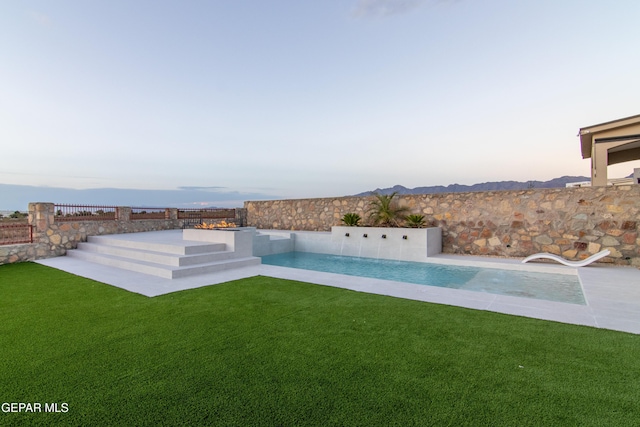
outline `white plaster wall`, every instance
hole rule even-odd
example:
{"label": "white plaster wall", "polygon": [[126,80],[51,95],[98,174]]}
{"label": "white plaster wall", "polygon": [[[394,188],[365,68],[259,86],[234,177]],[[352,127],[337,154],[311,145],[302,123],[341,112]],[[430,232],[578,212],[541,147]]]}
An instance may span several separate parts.
{"label": "white plaster wall", "polygon": [[332,232],[309,232],[304,231],[295,233],[294,251],[333,254],[338,252],[339,248],[337,243],[332,240]]}
{"label": "white plaster wall", "polygon": [[253,238],[253,256],[263,256],[294,251],[294,244],[295,234],[289,231],[269,230],[262,230],[256,232]]}
{"label": "white plaster wall", "polygon": [[339,249],[337,253],[342,255],[412,261],[422,261],[431,256],[441,253],[442,245],[441,228],[433,228],[414,229],[406,228],[358,227],[334,226],[332,230],[332,240]]}

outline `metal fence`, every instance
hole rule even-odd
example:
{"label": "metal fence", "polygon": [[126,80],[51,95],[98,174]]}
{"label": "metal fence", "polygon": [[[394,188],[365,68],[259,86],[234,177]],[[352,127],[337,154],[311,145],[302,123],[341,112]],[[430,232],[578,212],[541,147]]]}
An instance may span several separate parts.
{"label": "metal fence", "polygon": [[33,243],[33,237],[32,226],[26,223],[18,223],[14,224],[6,223],[0,223],[0,245],[6,245],[28,243]]}
{"label": "metal fence", "polygon": [[57,221],[71,221],[94,220],[115,220],[116,216],[116,206],[82,205],[55,204],[55,210],[54,219]]}
{"label": "metal fence", "polygon": [[183,219],[191,217],[195,215],[199,215],[203,219],[235,219],[235,209],[213,208],[209,208],[207,209],[178,209],[178,218]]}
{"label": "metal fence", "polygon": [[131,215],[130,220],[157,219],[169,219],[168,209],[164,208],[151,208],[147,207],[143,208],[133,207],[131,209]]}
{"label": "metal fence", "polygon": [[[55,211],[54,220],[58,221],[116,220],[117,206],[91,205],[54,204]],[[209,220],[222,220],[233,221],[235,218],[235,209],[217,208],[208,208],[196,209],[178,209],[178,219],[186,220],[194,223],[198,223]],[[130,220],[159,219],[170,219],[169,208],[141,207],[132,207],[131,210]]]}

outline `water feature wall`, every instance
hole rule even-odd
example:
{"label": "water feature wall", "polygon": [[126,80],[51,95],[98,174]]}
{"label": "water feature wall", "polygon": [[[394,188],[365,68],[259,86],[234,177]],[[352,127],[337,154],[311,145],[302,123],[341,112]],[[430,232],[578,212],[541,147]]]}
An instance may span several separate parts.
{"label": "water feature wall", "polygon": [[[334,226],[331,232],[289,232],[293,237],[292,251],[309,252],[340,255],[410,261],[424,261],[428,256],[432,256],[441,252],[442,242],[440,228],[409,229],[405,228],[354,227]],[[259,255],[266,255],[269,253],[262,253]],[[258,255],[254,250],[254,255]]]}
{"label": "water feature wall", "polygon": [[356,256],[374,258],[380,258],[396,260],[417,261],[423,260],[427,257],[441,253],[442,245],[441,228],[408,229],[403,228],[356,227],[334,226],[331,231],[332,241],[340,243],[340,250],[339,254],[349,256]]}

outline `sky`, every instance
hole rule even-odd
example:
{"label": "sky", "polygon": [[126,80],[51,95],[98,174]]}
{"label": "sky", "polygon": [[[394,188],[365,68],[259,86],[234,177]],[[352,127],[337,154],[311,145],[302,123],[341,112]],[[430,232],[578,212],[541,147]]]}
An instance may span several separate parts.
{"label": "sky", "polygon": [[[637,0],[522,0],[269,0],[186,0],[20,1],[0,2],[0,184],[73,189],[200,190],[203,203],[220,204],[264,198],[302,198],[342,196],[395,185],[410,187],[508,180],[546,180],[565,175],[590,175],[590,161],[581,159],[578,128],[640,114],[640,33],[637,26],[640,4]],[[628,176],[640,163],[632,162],[609,167],[609,177]]]}

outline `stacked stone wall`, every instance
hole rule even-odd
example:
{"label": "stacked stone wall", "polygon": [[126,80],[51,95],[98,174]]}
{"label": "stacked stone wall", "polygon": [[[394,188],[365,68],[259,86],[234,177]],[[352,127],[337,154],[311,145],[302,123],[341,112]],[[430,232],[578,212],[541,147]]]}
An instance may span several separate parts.
{"label": "stacked stone wall", "polygon": [[[22,244],[4,245],[0,246],[0,265],[10,263],[20,262],[47,257],[43,254],[46,254],[48,249],[48,245],[46,245],[31,243],[33,244]],[[38,254],[42,254],[44,256],[38,257]]]}
{"label": "stacked stone wall", "polygon": [[[539,252],[549,252],[574,260],[583,259],[604,249],[609,249],[612,255],[604,261],[640,266],[640,240],[637,235],[640,222],[640,186],[621,186],[617,187],[593,187],[504,191],[397,196],[398,205],[409,207],[411,213],[424,214],[428,226],[442,227],[443,233],[443,252],[447,253],[517,257],[523,257]],[[311,199],[255,201],[244,202],[247,213],[247,225],[265,229],[328,231],[332,226],[341,225],[340,219],[345,213],[356,212],[366,219],[372,196]]]}
{"label": "stacked stone wall", "polygon": [[44,231],[34,232],[34,243],[48,248],[47,254],[38,254],[38,257],[48,257],[64,255],[68,249],[76,249],[78,242],[86,242],[88,236],[154,231],[168,230],[181,228],[181,223],[177,220],[141,220],[122,222],[124,221],[84,221],[56,222],[52,224]]}

